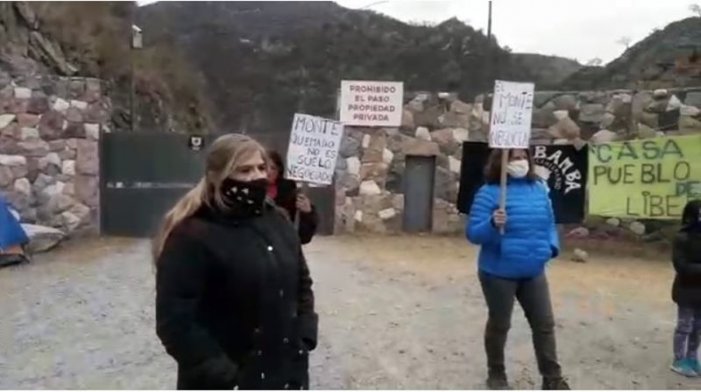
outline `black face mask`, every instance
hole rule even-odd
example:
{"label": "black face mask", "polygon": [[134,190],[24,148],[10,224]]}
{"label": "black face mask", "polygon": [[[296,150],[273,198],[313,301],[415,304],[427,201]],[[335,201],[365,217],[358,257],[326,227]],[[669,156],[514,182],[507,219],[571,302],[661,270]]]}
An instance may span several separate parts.
{"label": "black face mask", "polygon": [[247,215],[261,215],[267,192],[268,180],[264,178],[251,181],[241,181],[228,178],[223,181],[221,186],[223,198],[228,207],[237,212]]}

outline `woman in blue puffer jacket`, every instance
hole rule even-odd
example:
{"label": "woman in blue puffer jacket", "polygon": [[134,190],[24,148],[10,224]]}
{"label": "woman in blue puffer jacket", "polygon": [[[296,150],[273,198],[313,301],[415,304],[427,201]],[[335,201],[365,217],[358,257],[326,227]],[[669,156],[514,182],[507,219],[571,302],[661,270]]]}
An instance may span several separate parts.
{"label": "woman in blue puffer jacket", "polygon": [[487,386],[491,389],[509,389],[504,362],[504,350],[515,298],[519,301],[531,327],[538,366],[543,379],[543,390],[561,390],[570,388],[562,376],[561,369],[557,359],[554,320],[545,268],[546,263],[559,254],[559,242],[553,212],[548,194],[547,185],[537,178],[534,172],[534,166],[529,150],[510,150],[507,170],[508,176],[505,211],[499,210],[500,192],[501,150],[494,150],[489,158],[485,172],[486,184],[481,187],[475,195],[466,229],[468,241],[481,246],[479,257],[479,277],[489,312],[485,333],[485,344],[488,366]]}

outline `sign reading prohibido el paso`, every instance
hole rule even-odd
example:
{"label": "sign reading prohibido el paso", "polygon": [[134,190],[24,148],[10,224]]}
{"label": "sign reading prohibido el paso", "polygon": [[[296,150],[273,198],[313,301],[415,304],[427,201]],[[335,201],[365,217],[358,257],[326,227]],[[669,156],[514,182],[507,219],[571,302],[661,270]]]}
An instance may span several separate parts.
{"label": "sign reading prohibido el paso", "polygon": [[342,81],[341,88],[340,113],[340,120],[344,125],[353,126],[380,127],[400,127],[403,109],[403,82],[357,81]]}
{"label": "sign reading prohibido el paso", "polygon": [[589,214],[603,216],[654,219],[679,219],[683,209],[688,200],[701,197],[701,134],[688,136],[662,137],[653,139],[619,142],[590,146],[589,167]]}

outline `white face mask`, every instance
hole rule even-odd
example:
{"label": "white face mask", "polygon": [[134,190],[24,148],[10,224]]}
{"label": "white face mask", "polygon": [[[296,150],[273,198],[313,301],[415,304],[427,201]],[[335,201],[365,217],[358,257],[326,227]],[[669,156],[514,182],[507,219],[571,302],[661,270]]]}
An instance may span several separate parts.
{"label": "white face mask", "polygon": [[529,168],[529,164],[528,160],[524,159],[519,159],[521,160],[517,160],[509,162],[507,168],[507,172],[511,177],[516,178],[524,178],[528,174]]}

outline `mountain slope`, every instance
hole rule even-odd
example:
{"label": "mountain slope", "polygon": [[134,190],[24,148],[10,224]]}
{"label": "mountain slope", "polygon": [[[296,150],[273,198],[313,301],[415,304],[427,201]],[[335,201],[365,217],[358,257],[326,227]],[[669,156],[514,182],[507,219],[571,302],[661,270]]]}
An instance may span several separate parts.
{"label": "mountain slope", "polygon": [[113,104],[112,126],[116,130],[128,130],[131,124],[130,91],[132,72],[131,62],[133,57],[136,97],[136,124],[140,129],[157,130],[185,130],[202,129],[207,127],[204,102],[199,94],[201,89],[188,66],[173,48],[163,45],[138,52],[131,52],[129,42],[130,28],[136,4],[129,2],[1,2],[0,7],[0,70],[20,79],[32,78],[35,74],[52,74],[64,76],[84,76],[101,78]]}
{"label": "mountain slope", "polygon": [[[403,80],[407,91],[444,89],[458,92],[466,100],[490,87],[489,77],[500,77],[515,80],[532,80],[536,75],[508,52],[499,47],[495,39],[489,41],[483,33],[454,19],[449,20],[436,26],[409,25],[371,11],[350,10],[329,2],[164,2],[141,7],[138,14],[138,23],[144,30],[146,45],[157,45],[167,41],[182,49],[189,61],[202,72],[207,85],[207,96],[212,98],[217,124],[225,130],[245,129],[260,132],[287,132],[290,118],[295,111],[305,111],[330,117],[335,111],[336,91],[342,79],[389,80]],[[487,57],[491,52],[492,66],[487,65]]]}
{"label": "mountain slope", "polygon": [[665,28],[654,32],[648,37],[631,47],[621,56],[604,67],[586,67],[569,77],[563,82],[561,87],[565,89],[653,88],[680,86],[701,86],[701,17],[693,17],[672,23]]}

